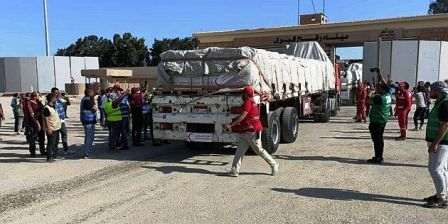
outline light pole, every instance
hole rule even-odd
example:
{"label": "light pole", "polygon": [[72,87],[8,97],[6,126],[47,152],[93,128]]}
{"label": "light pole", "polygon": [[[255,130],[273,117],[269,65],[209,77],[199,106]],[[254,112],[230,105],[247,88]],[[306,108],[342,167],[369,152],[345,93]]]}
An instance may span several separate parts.
{"label": "light pole", "polygon": [[47,0],[43,0],[44,18],[45,37],[46,51],[46,56],[50,56],[50,42],[49,38],[48,23],[48,19],[47,4]]}

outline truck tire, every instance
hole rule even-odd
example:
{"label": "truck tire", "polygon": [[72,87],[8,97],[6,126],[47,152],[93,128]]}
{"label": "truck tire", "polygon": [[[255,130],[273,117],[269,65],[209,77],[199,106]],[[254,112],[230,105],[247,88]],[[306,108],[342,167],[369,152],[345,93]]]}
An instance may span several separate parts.
{"label": "truck tire", "polygon": [[324,107],[325,107],[323,112],[315,114],[314,117],[314,121],[320,123],[328,123],[330,120],[331,114],[331,110],[330,101],[328,98],[325,100],[325,104]]}
{"label": "truck tire", "polygon": [[332,110],[331,111],[331,116],[337,116],[339,109],[339,100],[337,96],[333,98],[331,98],[332,100],[330,101],[332,105],[331,106]]}
{"label": "truck tire", "polygon": [[281,137],[281,129],[280,131],[281,126],[279,117],[280,117],[278,113],[276,112],[270,112],[269,117],[268,123],[268,127],[264,129],[261,135],[262,146],[268,153],[273,154],[278,150],[279,145]]}
{"label": "truck tire", "polygon": [[291,143],[295,142],[298,136],[299,125],[299,121],[298,114],[296,108],[292,107],[286,107],[283,111],[281,118],[281,137],[282,143]]}

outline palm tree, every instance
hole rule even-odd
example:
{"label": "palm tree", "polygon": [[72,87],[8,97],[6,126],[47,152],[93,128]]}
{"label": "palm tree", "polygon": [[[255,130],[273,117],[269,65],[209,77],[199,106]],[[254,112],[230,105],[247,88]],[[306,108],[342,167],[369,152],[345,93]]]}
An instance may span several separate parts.
{"label": "palm tree", "polygon": [[429,14],[433,14],[448,13],[448,0],[436,0],[432,2],[431,1],[428,12]]}

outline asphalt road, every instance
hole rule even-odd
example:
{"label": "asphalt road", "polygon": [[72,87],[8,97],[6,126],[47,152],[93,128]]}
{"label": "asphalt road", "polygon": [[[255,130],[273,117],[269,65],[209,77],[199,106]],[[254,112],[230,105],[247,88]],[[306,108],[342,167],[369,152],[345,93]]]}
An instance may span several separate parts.
{"label": "asphalt road", "polygon": [[[448,210],[422,208],[421,198],[431,195],[434,189],[426,167],[427,154],[422,132],[410,132],[411,138],[405,142],[396,142],[392,138],[398,135],[396,121],[391,121],[386,131],[385,165],[366,165],[365,160],[371,157],[372,151],[367,124],[356,124],[351,121],[355,108],[347,107],[328,124],[319,124],[308,122],[301,123],[299,138],[295,144],[282,145],[275,157],[280,164],[280,175],[275,177],[270,176],[270,167],[256,155],[249,155],[243,160],[242,173],[238,178],[223,176],[230,168],[234,150],[230,149],[193,152],[186,149],[180,144],[171,144],[155,148],[149,145],[116,154],[106,153],[104,142],[107,133],[99,129],[93,159],[83,160],[76,154],[51,164],[44,163],[44,158],[28,158],[23,136],[16,136],[11,131],[11,120],[7,121],[0,130],[0,223],[416,223],[448,223]],[[75,150],[79,150],[82,139],[82,129],[77,121],[77,106],[70,107],[70,143]],[[1,98],[2,105],[7,105],[7,99]]]}

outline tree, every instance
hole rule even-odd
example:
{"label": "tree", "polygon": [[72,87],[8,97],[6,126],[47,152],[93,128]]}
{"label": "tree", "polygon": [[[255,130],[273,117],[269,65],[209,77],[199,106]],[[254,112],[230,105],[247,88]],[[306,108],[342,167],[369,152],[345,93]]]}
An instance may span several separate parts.
{"label": "tree", "polygon": [[108,67],[113,66],[112,56],[114,49],[113,43],[109,40],[102,37],[98,37],[94,35],[79,38],[75,43],[71,44],[67,48],[59,49],[56,54],[58,56],[84,56],[99,57],[99,63],[101,67]]}
{"label": "tree", "polygon": [[123,35],[115,34],[112,41],[106,38],[100,37],[93,35],[80,38],[74,43],[69,45],[67,48],[59,49],[56,54],[58,56],[90,56],[99,57],[99,63],[101,67],[125,67],[144,66],[145,62],[145,57],[148,50],[144,39],[142,38],[133,37],[131,33],[124,33]]}
{"label": "tree", "polygon": [[448,0],[438,0],[431,2],[429,8],[428,13],[431,14],[435,14],[448,13]]}
{"label": "tree", "polygon": [[147,57],[147,58],[151,58],[149,62],[148,60],[148,65],[154,66],[158,64],[160,61],[160,54],[168,50],[192,50],[197,48],[198,44],[198,43],[197,39],[188,37],[186,38],[180,38],[168,39],[166,38],[161,40],[155,39],[150,52],[151,57]]}
{"label": "tree", "polygon": [[113,40],[114,51],[112,57],[113,64],[118,67],[127,67],[144,66],[145,62],[145,58],[148,51],[148,49],[145,43],[145,39],[141,38],[134,37],[129,33],[124,33],[121,37],[118,33],[114,35]]}

